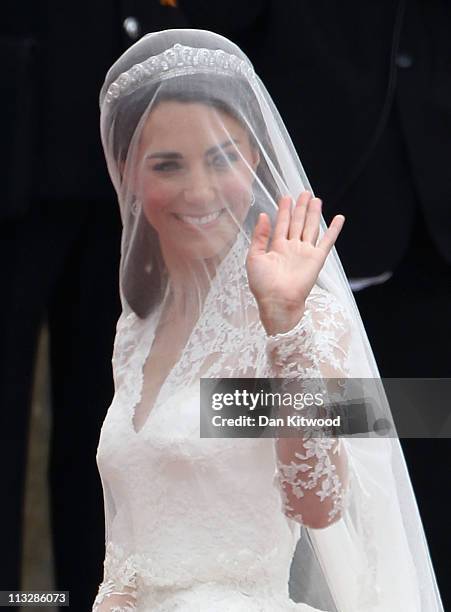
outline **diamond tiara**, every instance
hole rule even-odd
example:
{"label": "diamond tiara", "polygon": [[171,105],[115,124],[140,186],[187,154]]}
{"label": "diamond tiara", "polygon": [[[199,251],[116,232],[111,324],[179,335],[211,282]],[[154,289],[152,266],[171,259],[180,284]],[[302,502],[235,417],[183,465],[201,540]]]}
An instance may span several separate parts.
{"label": "diamond tiara", "polygon": [[142,84],[186,74],[192,74],[200,72],[239,76],[252,80],[255,78],[255,73],[250,63],[224,51],[204,48],[196,48],[182,45],[178,43],[172,47],[157,55],[150,57],[142,63],[138,63],[122,74],[110,85],[105,96],[105,102],[110,103],[122,96],[130,93],[139,88]]}

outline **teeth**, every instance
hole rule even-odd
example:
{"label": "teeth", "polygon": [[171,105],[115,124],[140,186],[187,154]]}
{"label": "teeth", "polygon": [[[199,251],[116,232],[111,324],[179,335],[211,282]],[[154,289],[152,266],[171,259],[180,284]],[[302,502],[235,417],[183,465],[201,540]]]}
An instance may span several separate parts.
{"label": "teeth", "polygon": [[186,222],[197,225],[203,225],[211,222],[215,220],[219,217],[222,212],[222,210],[212,213],[206,216],[198,217],[191,216],[185,215],[177,215],[180,219]]}

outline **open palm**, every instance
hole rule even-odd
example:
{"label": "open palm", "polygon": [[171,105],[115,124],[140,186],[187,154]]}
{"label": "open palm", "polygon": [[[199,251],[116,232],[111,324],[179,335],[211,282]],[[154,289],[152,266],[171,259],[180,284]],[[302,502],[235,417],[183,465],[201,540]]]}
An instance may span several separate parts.
{"label": "open palm", "polygon": [[277,312],[279,316],[303,309],[306,300],[343,226],[344,218],[341,214],[335,217],[317,245],[321,215],[321,201],[317,198],[313,198],[309,192],[303,192],[299,197],[293,211],[291,211],[291,197],[285,197],[280,200],[273,237],[268,251],[271,229],[269,216],[262,212],[254,230],[246,262],[249,285],[261,312]]}

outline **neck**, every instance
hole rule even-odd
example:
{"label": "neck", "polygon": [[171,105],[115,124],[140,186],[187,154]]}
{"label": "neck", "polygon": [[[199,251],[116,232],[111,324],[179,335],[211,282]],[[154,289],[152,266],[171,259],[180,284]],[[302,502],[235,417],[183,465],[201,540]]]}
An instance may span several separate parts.
{"label": "neck", "polygon": [[208,260],[185,261],[178,259],[165,257],[165,262],[168,272],[169,291],[165,310],[170,320],[175,318],[185,320],[187,324],[192,323],[198,318],[202,309],[209,290],[216,273],[217,264]]}
{"label": "neck", "polygon": [[230,248],[214,257],[206,259],[190,259],[181,257],[173,252],[167,252],[161,244],[163,258],[168,271],[170,292],[168,297],[171,310],[183,315],[195,312],[200,315],[204,302],[216,273],[218,267]]}

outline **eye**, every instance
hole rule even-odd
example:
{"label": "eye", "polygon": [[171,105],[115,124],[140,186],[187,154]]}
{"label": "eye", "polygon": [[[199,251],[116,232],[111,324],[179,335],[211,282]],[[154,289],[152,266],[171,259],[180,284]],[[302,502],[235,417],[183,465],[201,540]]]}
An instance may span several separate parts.
{"label": "eye", "polygon": [[233,152],[227,153],[221,153],[214,156],[211,163],[215,168],[220,169],[225,169],[229,167],[239,159],[238,154]]}
{"label": "eye", "polygon": [[151,169],[157,172],[169,172],[179,170],[181,167],[180,163],[176,161],[166,161],[155,164]]}

